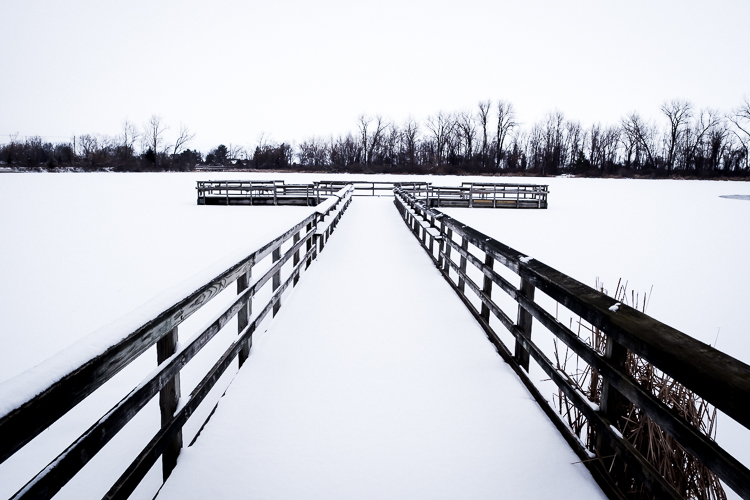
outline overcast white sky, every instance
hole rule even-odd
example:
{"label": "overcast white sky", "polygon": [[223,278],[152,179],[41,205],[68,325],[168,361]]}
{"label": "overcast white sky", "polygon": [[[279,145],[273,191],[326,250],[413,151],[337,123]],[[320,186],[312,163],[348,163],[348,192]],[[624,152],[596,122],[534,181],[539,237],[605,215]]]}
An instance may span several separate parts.
{"label": "overcast white sky", "polygon": [[0,0],[0,142],[7,142],[9,133],[44,136],[58,142],[78,133],[117,134],[125,117],[142,126],[152,114],[162,115],[174,135],[183,121],[197,134],[192,146],[205,151],[219,144],[254,145],[261,131],[275,140],[299,141],[313,135],[326,136],[354,130],[359,113],[380,114],[400,122],[410,115],[420,120],[435,112],[475,109],[478,100],[503,98],[512,101],[523,124],[531,124],[555,108],[585,124],[614,122],[633,109],[650,118],[658,117],[658,105],[666,99],[685,98],[699,107],[733,108],[750,92],[750,1],[544,0],[465,0],[459,3],[419,0],[346,1],[342,0],[188,1]]}

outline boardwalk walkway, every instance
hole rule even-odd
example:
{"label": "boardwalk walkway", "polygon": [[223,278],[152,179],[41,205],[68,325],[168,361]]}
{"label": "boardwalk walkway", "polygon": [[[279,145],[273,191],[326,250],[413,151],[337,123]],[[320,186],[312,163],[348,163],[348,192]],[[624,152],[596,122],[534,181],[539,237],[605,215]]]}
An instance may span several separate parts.
{"label": "boardwalk walkway", "polygon": [[389,198],[359,198],[351,206],[325,250],[297,286],[265,333],[259,332],[250,355],[196,443],[183,451],[177,466],[157,498],[161,499],[251,498],[266,499],[355,499],[606,498],[590,475],[511,370],[501,360],[479,326],[412,237]]}

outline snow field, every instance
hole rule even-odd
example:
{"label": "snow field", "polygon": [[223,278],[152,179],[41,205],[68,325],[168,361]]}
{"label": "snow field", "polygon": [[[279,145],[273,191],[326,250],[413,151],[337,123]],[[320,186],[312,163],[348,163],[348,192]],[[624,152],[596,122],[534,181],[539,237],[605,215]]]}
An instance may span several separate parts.
{"label": "snow field", "polygon": [[[254,238],[302,219],[307,213],[292,207],[198,207],[195,203],[195,180],[282,178],[295,183],[326,179],[362,179],[358,175],[193,173],[189,174],[10,174],[0,176],[0,384],[146,303],[149,298],[204,269],[239,246],[252,245]],[[455,218],[592,286],[598,276],[612,292],[620,276],[641,294],[654,286],[647,313],[707,343],[744,361],[750,362],[749,318],[750,268],[746,263],[750,203],[745,199],[718,198],[723,195],[750,196],[750,185],[735,182],[496,178],[492,181],[550,184],[550,209],[529,211],[444,209]],[[0,466],[0,496],[8,497],[155,368],[156,353],[149,351],[19,453]],[[155,431],[160,417],[154,401],[59,494],[58,498],[100,497]],[[236,333],[234,321],[182,373],[183,395],[188,392]],[[725,418],[719,421],[719,442],[746,465],[750,464],[748,431]],[[470,177],[367,176],[367,180],[426,180],[437,185],[458,185]],[[196,315],[180,328],[181,343],[210,319],[211,311],[207,307],[202,318]],[[153,471],[135,498],[152,498],[160,483],[160,471]],[[493,297],[513,318],[516,304],[497,290]],[[533,337],[544,345],[545,332],[535,323]],[[513,339],[495,322],[496,330],[510,347]],[[532,363],[532,378],[547,378]],[[508,279],[518,277],[496,265]],[[198,414],[187,425],[203,421]],[[559,307],[562,322],[567,312]],[[256,334],[256,346],[264,334]],[[410,245],[422,252],[415,240]],[[538,302],[546,299],[537,291]]]}

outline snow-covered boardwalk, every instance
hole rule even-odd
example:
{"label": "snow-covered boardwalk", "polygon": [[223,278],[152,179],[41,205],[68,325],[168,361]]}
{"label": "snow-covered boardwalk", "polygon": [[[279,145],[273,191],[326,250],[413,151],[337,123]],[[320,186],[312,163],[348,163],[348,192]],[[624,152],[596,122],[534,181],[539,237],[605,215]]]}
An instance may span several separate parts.
{"label": "snow-covered boardwalk", "polygon": [[584,466],[508,366],[500,358],[477,323],[412,237],[389,198],[359,198],[354,202],[315,265],[306,272],[266,332],[258,332],[250,355],[195,444],[183,450],[176,468],[160,492],[158,499],[253,498],[269,499],[438,498],[606,498]]}

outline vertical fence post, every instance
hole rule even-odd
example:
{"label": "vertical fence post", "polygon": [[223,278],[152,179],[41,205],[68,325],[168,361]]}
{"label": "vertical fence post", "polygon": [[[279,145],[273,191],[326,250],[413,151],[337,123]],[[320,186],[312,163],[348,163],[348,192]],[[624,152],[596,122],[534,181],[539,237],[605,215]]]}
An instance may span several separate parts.
{"label": "vertical fence post", "polygon": [[[309,253],[312,247],[314,237],[311,237],[307,239],[306,246],[306,253]],[[313,229],[313,223],[311,222],[307,224],[306,229],[306,235],[310,235],[309,234]],[[312,257],[308,257],[305,268],[308,269],[311,263]]]}
{"label": "vertical fence post", "polygon": [[440,234],[441,238],[439,241],[438,258],[438,269],[443,270],[445,265],[444,258],[444,254],[446,250],[447,243],[445,242],[446,236],[445,225],[444,221],[441,220],[440,230]]}
{"label": "vertical fence post", "polygon": [[[431,233],[430,235],[429,250],[430,255],[434,257],[434,242],[435,238]],[[435,228],[435,220],[434,216],[430,216],[430,226],[431,228]]]}
{"label": "vertical fence post", "polygon": [[[447,241],[452,241],[453,230],[449,227],[446,234],[445,251],[445,260],[443,264],[443,272],[448,276],[450,272],[450,259],[452,247]],[[444,228],[444,222],[443,225]]]}
{"label": "vertical fence post", "polygon": [[[462,294],[465,292],[465,281],[462,275],[466,273],[467,263],[466,257],[462,254],[460,258],[460,262],[459,266],[461,273],[459,277],[458,287]],[[462,242],[461,247],[464,251],[468,252],[468,239],[462,235]]]}
{"label": "vertical fence post", "polygon": [[[298,249],[295,253],[293,259],[293,264],[295,269],[300,262],[300,250]],[[299,242],[301,238],[300,236],[300,232],[296,232],[293,238],[293,244],[295,245]],[[296,286],[299,280],[299,273],[297,273],[293,280],[293,286]]]}
{"label": "vertical fence post", "polygon": [[473,186],[474,188],[473,182],[470,186],[469,195],[469,205],[468,203],[469,208],[473,208]]}
{"label": "vertical fence post", "polygon": [[[159,401],[162,428],[172,419],[177,408],[180,395],[180,376],[179,372],[160,390]],[[173,440],[169,444],[162,454],[162,461],[163,479],[165,482],[176,465],[178,455],[182,447],[182,430],[180,430]],[[157,361],[160,365],[175,353],[178,340],[178,328],[176,327],[157,341]]]}
{"label": "vertical fence post", "polygon": [[[532,315],[519,304],[518,309],[517,324],[517,328],[521,335],[527,339],[531,339],[532,325]],[[515,358],[519,365],[528,372],[529,370],[529,352],[524,348],[520,342],[516,341],[515,346]],[[528,300],[533,301],[535,288],[532,284],[522,278],[519,294],[527,298]]]}
{"label": "vertical fence post", "polygon": [[[493,283],[491,278],[484,273],[483,287],[483,291],[485,295],[489,298],[491,297]],[[490,314],[490,310],[488,306],[482,301],[480,316],[489,324]],[[487,254],[486,253],[485,260],[485,266],[489,268],[489,269],[493,269],[494,263],[494,258]]]}
{"label": "vertical fence post", "polygon": [[[272,287],[274,293],[280,286],[281,281],[280,276],[280,269],[272,276]],[[278,262],[281,257],[281,244],[272,252],[272,262]],[[281,305],[281,298],[280,296],[273,306],[273,316],[275,317]]]}
{"label": "vertical fence post", "polygon": [[[247,303],[241,307],[238,313],[238,334],[242,333],[249,323],[249,318],[252,311],[252,298],[249,298]],[[238,295],[248,288],[252,271],[251,267],[247,272],[241,275],[237,280],[237,291]],[[238,356],[239,367],[241,367],[249,356],[249,352],[252,344],[252,336],[240,348]]]}
{"label": "vertical fence post", "polygon": [[[610,385],[605,377],[602,384],[600,404],[600,412],[620,431],[623,427],[621,420],[627,418],[627,400],[622,394]],[[604,440],[600,434],[596,436],[596,448],[600,458],[607,458],[606,465],[610,471],[610,475],[616,483],[621,484],[625,477],[625,470],[620,460],[618,465],[614,463],[615,450]],[[607,335],[605,351],[605,357],[614,366],[624,373],[627,357],[627,349]]]}

